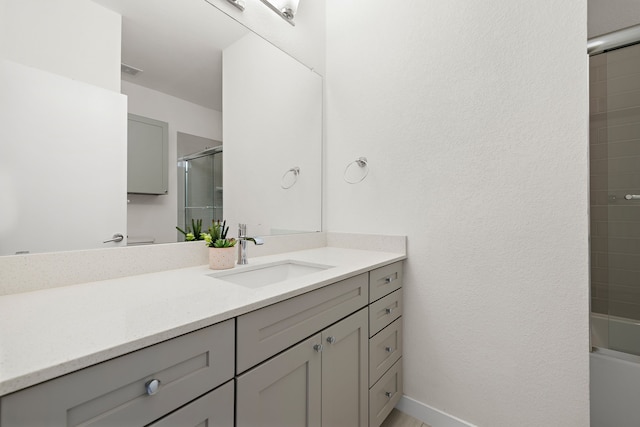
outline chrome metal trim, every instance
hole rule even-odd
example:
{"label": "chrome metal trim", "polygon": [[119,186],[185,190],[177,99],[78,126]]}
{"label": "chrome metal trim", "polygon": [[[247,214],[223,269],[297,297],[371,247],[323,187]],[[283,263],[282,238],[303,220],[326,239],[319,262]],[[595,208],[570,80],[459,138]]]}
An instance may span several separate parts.
{"label": "chrome metal trim", "polygon": [[245,7],[245,2],[240,0],[227,0],[228,2],[237,8],[241,11],[244,11]]}
{"label": "chrome metal trim", "polygon": [[295,22],[293,20],[294,17],[290,9],[286,9],[280,10],[272,4],[271,4],[269,0],[261,0],[261,2],[268,6],[268,7],[283,19],[287,22],[293,26],[295,26]]}
{"label": "chrome metal trim", "polygon": [[199,152],[198,152],[184,156],[178,159],[178,161],[187,161],[206,156],[219,153],[223,151],[223,145],[215,147],[209,148],[208,148]]}
{"label": "chrome metal trim", "polygon": [[640,24],[634,26],[628,27],[620,30],[595,37],[592,38],[587,41],[587,52],[589,56],[592,56],[633,44],[640,43]]}

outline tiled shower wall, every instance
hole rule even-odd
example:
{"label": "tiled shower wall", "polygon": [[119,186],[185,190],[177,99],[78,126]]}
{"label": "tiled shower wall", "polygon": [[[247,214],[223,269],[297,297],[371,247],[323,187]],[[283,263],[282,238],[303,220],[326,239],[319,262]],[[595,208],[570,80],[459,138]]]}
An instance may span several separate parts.
{"label": "tiled shower wall", "polygon": [[640,200],[625,200],[625,194],[640,195],[640,44],[590,57],[590,139],[591,231],[591,271],[592,311],[631,319],[640,320]]}

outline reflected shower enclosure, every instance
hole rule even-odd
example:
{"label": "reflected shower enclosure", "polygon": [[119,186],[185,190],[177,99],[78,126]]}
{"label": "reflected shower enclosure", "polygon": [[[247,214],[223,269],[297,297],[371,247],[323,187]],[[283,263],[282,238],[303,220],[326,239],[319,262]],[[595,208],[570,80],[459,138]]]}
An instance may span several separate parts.
{"label": "reflected shower enclosure", "polygon": [[591,324],[590,385],[591,427],[637,427],[640,416],[639,396],[640,392],[640,25],[589,40],[590,68],[590,175],[591,199],[590,215],[591,223],[590,241],[591,261]]}
{"label": "reflected shower enclosure", "polygon": [[[192,220],[202,219],[203,231],[207,231],[213,220],[223,220],[223,196],[222,173],[223,155],[222,146],[211,147],[198,152],[184,156],[178,159],[178,194],[179,198],[178,205],[178,225],[185,230],[191,228]],[[179,241],[184,240],[184,236],[179,233]]]}

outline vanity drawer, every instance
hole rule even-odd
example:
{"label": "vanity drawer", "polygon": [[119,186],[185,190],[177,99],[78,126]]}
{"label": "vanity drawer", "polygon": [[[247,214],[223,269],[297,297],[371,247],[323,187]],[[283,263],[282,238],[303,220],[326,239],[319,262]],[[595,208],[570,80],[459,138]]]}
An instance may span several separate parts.
{"label": "vanity drawer", "polygon": [[[145,425],[159,418],[232,378],[234,373],[234,319],[227,321],[166,341],[5,396],[0,399],[0,423],[1,427],[30,426],[120,426]],[[160,382],[157,392],[151,396],[147,392],[147,385],[154,379]]]}
{"label": "vanity drawer", "polygon": [[369,291],[370,302],[375,301],[388,294],[398,289],[402,286],[403,270],[403,263],[401,261],[385,266],[381,267],[370,272]]}
{"label": "vanity drawer", "polygon": [[240,373],[302,340],[331,324],[367,305],[368,299],[368,275],[365,273],[243,315],[237,318],[237,358],[236,372]]}
{"label": "vanity drawer", "polygon": [[234,427],[234,381],[229,381],[228,383],[194,401],[152,424],[148,427],[200,427],[204,426],[211,427]]}
{"label": "vanity drawer", "polygon": [[370,427],[379,427],[401,398],[403,389],[402,378],[402,358],[400,358],[369,391],[369,408],[370,412],[369,417]]}
{"label": "vanity drawer", "polygon": [[402,315],[402,289],[399,289],[373,303],[369,307],[369,332],[371,337],[377,333]]}
{"label": "vanity drawer", "polygon": [[369,386],[375,384],[380,378],[402,355],[402,320],[400,317],[369,340]]}

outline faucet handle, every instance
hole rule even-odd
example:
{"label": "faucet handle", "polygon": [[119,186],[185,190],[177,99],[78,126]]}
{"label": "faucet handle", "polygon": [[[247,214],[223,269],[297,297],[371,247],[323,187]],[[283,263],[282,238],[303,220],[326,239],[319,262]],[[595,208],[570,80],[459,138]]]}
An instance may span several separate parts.
{"label": "faucet handle", "polygon": [[242,223],[238,224],[238,237],[245,237],[246,235],[246,231],[247,225]]}

